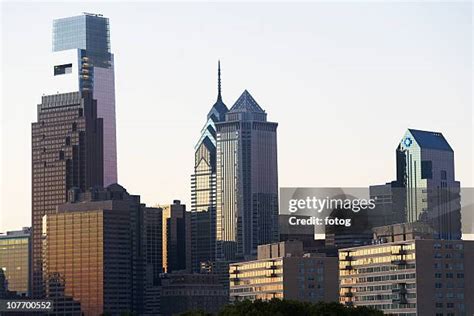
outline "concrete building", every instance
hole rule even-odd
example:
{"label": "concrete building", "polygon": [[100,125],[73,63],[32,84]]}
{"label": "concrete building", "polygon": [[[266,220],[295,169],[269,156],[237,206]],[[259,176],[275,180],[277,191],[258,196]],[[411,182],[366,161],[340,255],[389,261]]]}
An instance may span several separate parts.
{"label": "concrete building", "polygon": [[206,274],[198,274],[168,273],[162,275],[160,297],[161,302],[160,315],[165,316],[178,315],[187,311],[195,310],[193,311],[201,310],[210,313],[216,314],[224,305],[228,303],[228,292],[219,282],[218,275]]}
{"label": "concrete building", "polygon": [[19,231],[10,231],[5,234],[0,234],[0,268],[5,278],[5,283],[6,287],[5,291],[14,292],[19,296],[29,296],[30,292],[30,280],[31,248],[31,229],[27,227]]}
{"label": "concrete building", "polygon": [[340,302],[349,306],[370,306],[383,311],[387,315],[407,316],[424,315],[448,316],[461,315],[472,315],[474,311],[474,270],[471,263],[474,259],[474,241],[434,240],[419,240],[402,241],[342,249],[339,253]]}
{"label": "concrete building", "polygon": [[47,93],[50,94],[88,91],[92,93],[97,103],[97,109],[98,117],[103,119],[104,132],[103,161],[104,167],[103,172],[104,186],[117,183],[116,121],[115,109],[114,56],[111,52],[109,19],[99,14],[85,13],[81,15],[53,20],[53,51],[51,61],[51,75]]}
{"label": "concrete building", "polygon": [[255,257],[258,245],[265,244],[278,241],[278,179],[277,156],[277,123],[267,122],[267,113],[260,107],[246,89],[232,107],[225,115],[225,121],[216,123],[217,141],[217,198],[216,259],[229,260]]}
{"label": "concrete building", "polygon": [[97,118],[97,111],[96,102],[88,92],[74,92],[70,93],[42,96],[42,103],[38,105],[36,122],[32,123],[32,264],[32,296],[42,298],[44,286],[42,278],[42,220],[44,215],[56,213],[57,206],[66,202],[68,197],[68,191],[72,188],[84,191],[93,186],[101,186],[103,182],[103,165],[102,152],[103,140],[102,119]]}
{"label": "concrete building", "polygon": [[337,258],[313,254],[304,254],[303,245],[301,241],[288,241],[258,246],[258,260],[234,263],[230,264],[229,270],[230,280],[230,300],[235,301],[260,299],[265,300],[275,298],[314,302],[322,301],[329,302],[338,301]]}

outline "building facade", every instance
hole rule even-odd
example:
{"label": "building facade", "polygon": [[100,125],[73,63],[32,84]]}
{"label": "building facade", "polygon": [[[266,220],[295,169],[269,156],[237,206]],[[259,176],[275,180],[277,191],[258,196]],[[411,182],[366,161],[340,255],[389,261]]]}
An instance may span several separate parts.
{"label": "building facade", "polygon": [[5,277],[6,291],[13,292],[20,296],[30,296],[31,244],[31,228],[24,228],[19,231],[10,231],[5,234],[0,234],[0,270],[2,270]]}
{"label": "building facade", "polygon": [[160,315],[167,316],[178,315],[187,311],[195,310],[193,311],[201,310],[209,313],[216,314],[224,305],[228,303],[228,291],[220,284],[217,276],[210,274],[197,274],[167,273],[162,276],[161,282],[160,301],[161,299]]}
{"label": "building facade", "polygon": [[37,116],[37,122],[32,123],[32,274],[31,279],[33,296],[40,297],[44,294],[44,285],[42,281],[42,220],[44,215],[55,213],[57,206],[66,202],[69,188],[77,188],[83,191],[95,185],[103,185],[103,163],[102,154],[103,138],[102,119],[97,118],[96,102],[90,93],[71,93],[42,96],[42,103],[38,105]]}
{"label": "building facade", "polygon": [[288,299],[311,302],[323,301],[328,302],[336,301],[338,297],[337,274],[337,258],[304,253],[302,241],[287,241],[271,244],[258,246],[258,259],[256,260],[234,263],[230,264],[229,270],[230,284],[230,301],[254,300],[258,299],[269,300],[273,298]]}
{"label": "building facade", "polygon": [[408,129],[399,145],[399,151],[405,155],[404,174],[406,185],[406,214],[408,222],[421,221],[429,223],[434,229],[437,238],[446,239],[461,239],[460,183],[455,180],[454,151],[441,133]]}
{"label": "building facade", "polygon": [[228,110],[222,99],[221,92],[221,70],[219,61],[218,66],[218,92],[217,99],[208,114],[206,123],[201,131],[201,135],[195,147],[195,156],[194,173],[191,178],[191,223],[192,237],[191,262],[193,271],[199,272],[201,262],[211,262],[215,260],[216,226],[216,197],[217,193],[216,174],[216,148],[217,144],[215,123],[223,121]]}
{"label": "building facade", "polygon": [[232,107],[225,115],[225,121],[216,123],[217,143],[217,208],[216,237],[217,259],[232,260],[236,258],[249,258],[256,255],[258,245],[278,241],[278,181],[277,158],[277,123],[267,122],[267,115],[246,89]]}
{"label": "building facade", "polygon": [[50,94],[83,91],[92,92],[94,97],[97,101],[97,107],[98,117],[103,119],[104,140],[103,157],[104,164],[103,177],[105,186],[117,182],[116,118],[115,108],[114,58],[110,48],[110,33],[109,20],[101,15],[85,13],[83,15],[53,20],[53,51],[51,64],[51,78],[48,89]]}
{"label": "building facade", "polygon": [[105,189],[95,188],[83,193],[76,190],[70,190],[69,202],[58,206],[57,213],[45,215],[43,219],[43,250],[44,278],[47,284],[46,295],[50,297],[57,292],[56,286],[57,282],[49,282],[50,279],[61,279],[60,285],[64,296],[80,303],[81,309],[85,315],[116,314],[131,312],[141,314],[145,311],[146,271],[151,271],[150,276],[161,269],[159,245],[161,231],[154,232],[156,221],[145,223],[145,219],[155,219],[161,214],[161,210],[154,208],[146,208],[140,201],[140,197],[128,194],[124,188],[114,183]]}
{"label": "building facade", "polygon": [[473,314],[474,269],[470,263],[474,260],[474,241],[426,240],[415,240],[386,243],[342,249],[339,252],[340,302],[349,306],[369,306],[381,310],[387,315],[407,316],[424,315],[448,316]]}
{"label": "building facade", "polygon": [[190,253],[191,236],[190,231],[190,224],[189,215],[186,211],[186,206],[178,200],[174,200],[172,204],[159,206],[162,210],[163,222],[162,231],[162,255],[163,271],[169,273],[173,271],[186,270],[190,270],[190,262],[191,258]]}

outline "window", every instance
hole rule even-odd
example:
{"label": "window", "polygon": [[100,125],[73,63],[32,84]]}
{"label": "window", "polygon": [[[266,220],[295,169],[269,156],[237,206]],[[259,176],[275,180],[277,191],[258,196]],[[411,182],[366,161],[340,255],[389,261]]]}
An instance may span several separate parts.
{"label": "window", "polygon": [[454,276],[454,274],[452,273],[446,273],[446,278],[453,278]]}
{"label": "window", "polygon": [[421,175],[422,179],[432,179],[432,161],[421,161]]}
{"label": "window", "polygon": [[447,308],[454,308],[454,303],[450,302],[449,302],[446,304]]}
{"label": "window", "polygon": [[435,288],[439,289],[442,288],[442,283],[436,282],[435,284]]}
{"label": "window", "polygon": [[439,278],[438,279],[442,277],[442,274],[440,273],[435,273],[435,278]]}
{"label": "window", "polygon": [[443,303],[441,302],[436,302],[435,306],[437,307],[435,308],[443,308]]}
{"label": "window", "polygon": [[72,64],[64,64],[62,65],[58,65],[54,66],[54,76],[66,74],[72,73]]}
{"label": "window", "polygon": [[445,170],[441,170],[441,180],[447,180],[447,172]]}

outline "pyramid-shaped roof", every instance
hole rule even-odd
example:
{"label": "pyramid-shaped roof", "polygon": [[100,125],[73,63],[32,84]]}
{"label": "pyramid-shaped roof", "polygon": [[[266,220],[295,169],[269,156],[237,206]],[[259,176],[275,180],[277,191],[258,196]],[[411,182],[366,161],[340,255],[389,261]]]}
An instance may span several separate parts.
{"label": "pyramid-shaped roof", "polygon": [[265,113],[265,112],[258,104],[250,94],[247,90],[245,90],[232,107],[229,111],[229,113],[241,112],[260,113]]}

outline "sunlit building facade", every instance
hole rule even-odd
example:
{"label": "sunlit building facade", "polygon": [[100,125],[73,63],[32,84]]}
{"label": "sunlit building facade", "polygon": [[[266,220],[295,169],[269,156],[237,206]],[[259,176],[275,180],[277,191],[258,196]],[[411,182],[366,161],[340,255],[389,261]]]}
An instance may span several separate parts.
{"label": "sunlit building facade", "polygon": [[277,123],[267,122],[267,113],[260,107],[246,89],[232,107],[225,115],[225,121],[216,123],[217,135],[217,192],[216,253],[218,259],[231,260],[238,258],[249,258],[256,255],[258,245],[270,243],[278,241],[278,180],[277,157]]}
{"label": "sunlit building facade", "polygon": [[216,197],[217,193],[216,174],[216,123],[224,121],[225,113],[229,110],[222,100],[221,89],[221,70],[219,61],[218,66],[218,90],[217,99],[208,114],[206,123],[201,131],[201,135],[195,147],[195,156],[194,173],[191,178],[191,223],[192,237],[191,262],[193,271],[198,272],[202,262],[212,262],[215,260],[216,246]]}
{"label": "sunlit building facade", "polygon": [[32,296],[37,297],[42,297],[44,293],[44,285],[42,281],[42,220],[44,215],[55,213],[58,205],[65,203],[68,199],[68,192],[72,187],[84,191],[91,187],[103,184],[103,162],[102,158],[103,132],[102,119],[97,118],[96,102],[90,93],[71,92],[73,93],[55,94],[42,97],[42,103],[38,105],[36,122],[32,123],[32,274],[31,278],[32,286]]}
{"label": "sunlit building facade", "polygon": [[104,168],[103,172],[104,186],[117,182],[117,160],[115,96],[114,59],[110,46],[110,34],[109,19],[99,14],[85,13],[81,15],[53,20],[53,49],[51,64],[51,75],[47,93],[54,93],[81,92],[85,91],[92,92],[94,97],[97,101],[97,107],[98,117],[103,119],[104,140],[103,153]]}
{"label": "sunlit building facade", "polygon": [[23,230],[17,231],[10,231],[5,234],[0,234],[0,269],[2,270],[6,280],[7,290],[13,292],[20,296],[28,296],[30,293],[30,274],[31,238],[31,232],[30,228],[24,228]]}
{"label": "sunlit building facade", "polygon": [[369,306],[381,310],[387,315],[407,316],[424,315],[448,316],[461,315],[473,315],[474,270],[470,264],[474,258],[474,241],[418,240],[404,241],[349,248],[339,250],[340,303],[350,306]]}
{"label": "sunlit building facade", "polygon": [[337,257],[327,257],[323,255],[305,254],[303,250],[303,244],[299,241],[287,241],[271,244],[258,246],[258,259],[230,264],[229,270],[230,290],[230,301],[254,300],[258,299],[269,300],[273,298],[288,299],[311,302],[325,301],[329,302],[336,301],[338,297],[337,276]]}

